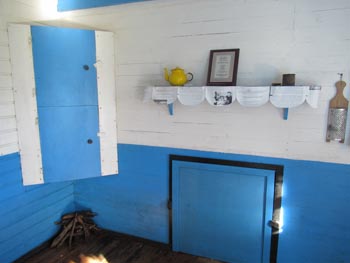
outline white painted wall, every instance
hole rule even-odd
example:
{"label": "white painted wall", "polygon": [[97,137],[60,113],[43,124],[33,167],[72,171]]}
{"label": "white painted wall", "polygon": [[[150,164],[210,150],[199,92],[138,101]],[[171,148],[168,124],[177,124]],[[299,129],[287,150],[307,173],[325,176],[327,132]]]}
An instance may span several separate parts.
{"label": "white painted wall", "polygon": [[8,38],[6,29],[6,25],[2,17],[0,17],[0,156],[18,151],[18,142],[16,124],[14,103],[14,99],[11,74],[10,55],[8,47]]}
{"label": "white painted wall", "polygon": [[[4,22],[14,22],[33,21],[56,25],[73,24],[77,27],[89,27],[116,32],[116,54],[118,142],[125,143],[174,147],[225,152],[346,163],[350,163],[350,119],[349,117],[346,144],[325,143],[328,103],[335,93],[334,83],[338,80],[338,72],[344,73],[344,80],[350,84],[350,33],[348,29],[350,22],[350,2],[346,0],[288,0],[284,1],[270,0],[160,0],[57,14],[54,10],[55,0],[0,0],[0,13],[4,30]],[[269,104],[258,108],[245,108],[236,103],[228,109],[210,107],[206,102],[196,107],[187,107],[176,103],[174,117],[168,114],[166,107],[142,102],[144,86],[166,84],[162,78],[163,67],[182,67],[195,74],[193,85],[205,85],[209,50],[222,48],[241,48],[238,75],[238,85],[269,85],[273,82],[280,82],[283,73],[296,73],[296,84],[317,84],[323,87],[318,109],[313,109],[306,104],[290,111],[288,121],[282,120],[282,111]],[[4,34],[1,48],[5,50],[0,52],[7,54],[7,40]],[[0,126],[2,130],[10,130],[14,128],[10,123]],[[344,93],[349,98],[349,87]]]}

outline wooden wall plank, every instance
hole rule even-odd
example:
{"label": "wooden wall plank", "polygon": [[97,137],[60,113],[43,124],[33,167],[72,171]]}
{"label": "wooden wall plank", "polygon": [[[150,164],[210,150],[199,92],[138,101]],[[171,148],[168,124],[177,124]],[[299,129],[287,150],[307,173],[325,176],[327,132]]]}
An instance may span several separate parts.
{"label": "wooden wall plank", "polygon": [[[0,73],[0,88],[12,88],[12,79],[10,75],[1,75]],[[0,51],[1,53],[1,49]]]}
{"label": "wooden wall plank", "polygon": [[7,130],[1,131],[0,132],[0,136],[1,134],[0,141],[0,145],[4,145],[13,143],[17,143],[18,138],[17,137],[17,131],[14,129]]}
{"label": "wooden wall plank", "polygon": [[1,73],[4,74],[11,74],[11,65],[9,60],[8,59],[6,60],[1,60],[0,58],[0,63]]}
{"label": "wooden wall plank", "polygon": [[11,262],[35,247],[52,237],[59,228],[53,223],[60,219],[61,215],[67,212],[71,212],[75,210],[73,189],[73,184],[70,182],[33,186],[23,186],[22,184],[20,160],[19,153],[12,154],[0,157],[0,223],[1,227],[0,232],[0,262]]}
{"label": "wooden wall plank", "polygon": [[3,128],[7,130],[12,129],[16,129],[17,125],[16,124],[16,119],[14,117],[8,116],[4,116],[6,117],[1,117],[0,120],[0,127],[5,127]]}
{"label": "wooden wall plank", "polygon": [[[0,45],[0,59],[2,59],[9,60],[10,58],[10,56],[8,44],[4,45]],[[1,74],[6,74],[6,71],[2,72],[2,71],[1,69]]]}
{"label": "wooden wall plank", "polygon": [[[63,212],[67,204],[73,202],[73,199],[71,193],[64,197],[57,196],[57,200],[53,203],[51,199],[47,199],[46,207],[39,210],[27,210],[27,215],[23,217],[19,220],[17,216],[14,218],[17,219],[16,224],[12,224],[7,219],[4,223],[5,228],[0,231],[0,245],[6,243],[10,247],[15,245],[19,238],[25,240],[26,236],[26,231],[31,228],[36,228],[36,226],[41,224],[45,220],[52,217],[52,215],[56,215]],[[33,212],[28,214],[28,211],[33,211]],[[59,217],[55,219],[59,221]],[[50,222],[54,225],[54,221]]]}
{"label": "wooden wall plank", "polygon": [[31,39],[31,30],[29,25],[19,25],[11,24],[9,27],[9,34],[13,80],[15,95],[15,102],[19,141],[19,146],[21,154],[22,171],[23,181],[24,185],[35,184],[39,184],[44,182],[42,166],[41,150],[40,143],[38,121],[37,104],[36,102],[35,89],[34,70],[33,61]]}
{"label": "wooden wall plank", "polygon": [[17,142],[15,143],[9,143],[1,146],[0,149],[0,156],[6,155],[10,153],[13,153],[18,152],[19,148],[18,150],[18,144]]}
{"label": "wooden wall plank", "polygon": [[14,100],[14,96],[12,86],[12,80],[11,76],[12,72],[11,68],[8,41],[8,36],[6,28],[1,28],[0,31],[0,156],[19,151],[18,150],[18,139],[16,125],[15,121]]}
{"label": "wooden wall plank", "polygon": [[[60,200],[65,198],[72,197],[73,186],[68,184],[62,184],[60,189],[57,190],[53,187],[49,188],[49,192],[44,195],[45,191],[43,191],[42,187],[36,191],[40,193],[40,197],[36,197],[36,195],[32,193],[26,191],[25,194],[26,198],[30,199],[31,203],[24,201],[20,203],[12,201],[13,198],[17,198],[23,195],[17,195],[11,199],[11,203],[15,205],[10,208],[5,207],[1,213],[1,215],[8,215],[3,219],[2,223],[4,226],[9,225],[15,220],[19,218],[25,218],[29,215],[26,214],[28,210],[33,212],[45,210],[48,204],[54,204]],[[11,185],[20,185],[20,182],[12,182]],[[3,189],[7,189],[9,186],[2,186]],[[46,198],[44,203],[41,198]]]}
{"label": "wooden wall plank", "polygon": [[65,202],[56,206],[56,209],[48,209],[51,214],[45,213],[40,214],[36,216],[42,216],[42,218],[33,225],[23,230],[23,232],[10,238],[3,244],[0,243],[0,246],[6,245],[2,251],[1,250],[0,259],[3,258],[6,260],[3,262],[11,261],[26,253],[37,246],[46,241],[52,237],[59,231],[59,227],[53,223],[61,218],[62,214],[74,211],[74,207],[72,203],[68,203],[71,199],[69,199]]}
{"label": "wooden wall plank", "polygon": [[[8,46],[8,39],[7,30],[1,29],[0,30],[0,46]],[[0,56],[1,58],[1,54]]]}
{"label": "wooden wall plank", "polygon": [[0,104],[14,103],[12,102],[14,102],[14,98],[13,91],[10,87],[9,89],[0,88]]}
{"label": "wooden wall plank", "polygon": [[[46,186],[47,185],[40,185],[40,187],[30,192],[27,187],[22,188],[23,195],[17,195],[6,199],[6,202],[0,203],[0,208],[5,212],[1,212],[2,215],[8,213],[13,212],[21,206],[25,207],[30,206],[31,203],[38,200],[38,201],[50,195],[54,196],[58,193],[64,192],[66,187],[71,187],[71,183],[67,183],[59,184],[61,183],[57,183]],[[19,181],[12,184],[19,184]],[[14,173],[10,174],[13,176]],[[73,191],[72,188],[69,190]]]}
{"label": "wooden wall plank", "polygon": [[[5,103],[7,104],[0,104],[0,117],[13,116],[13,117],[15,116],[15,112],[14,103],[8,103],[10,104]],[[4,129],[6,129],[6,127],[1,127]]]}

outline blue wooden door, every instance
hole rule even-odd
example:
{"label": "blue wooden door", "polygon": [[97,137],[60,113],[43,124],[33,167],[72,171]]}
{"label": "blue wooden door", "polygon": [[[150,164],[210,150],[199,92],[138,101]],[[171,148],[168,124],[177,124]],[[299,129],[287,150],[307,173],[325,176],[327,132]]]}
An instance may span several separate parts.
{"label": "blue wooden door", "polygon": [[94,65],[96,61],[95,40],[95,31],[86,30],[50,27],[32,26],[31,28],[35,77],[40,139],[45,182],[52,182],[101,176],[100,159],[100,145],[97,135],[99,130],[98,121],[98,104],[96,70]]}
{"label": "blue wooden door", "polygon": [[274,171],[232,166],[181,161],[172,161],[172,194],[173,208],[172,212],[173,228],[173,249],[191,254],[212,258],[228,262],[269,262],[271,237],[271,230],[268,226],[268,222],[272,219],[274,192]]}

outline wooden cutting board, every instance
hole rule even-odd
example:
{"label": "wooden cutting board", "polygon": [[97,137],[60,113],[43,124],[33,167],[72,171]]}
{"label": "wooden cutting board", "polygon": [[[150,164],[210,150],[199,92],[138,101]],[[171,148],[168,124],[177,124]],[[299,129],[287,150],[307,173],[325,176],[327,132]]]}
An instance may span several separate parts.
{"label": "wooden cutting board", "polygon": [[341,80],[337,82],[336,83],[335,85],[337,90],[336,93],[336,94],[330,102],[329,107],[330,108],[344,108],[348,109],[348,107],[349,101],[344,97],[343,92],[346,85],[346,82],[345,82]]}
{"label": "wooden cutting board", "polygon": [[336,87],[336,94],[331,100],[329,105],[328,118],[327,132],[326,141],[330,142],[331,140],[341,142],[339,143],[344,143],[345,139],[345,135],[347,118],[347,114],[349,101],[344,97],[343,93],[346,83],[340,79],[335,85]]}

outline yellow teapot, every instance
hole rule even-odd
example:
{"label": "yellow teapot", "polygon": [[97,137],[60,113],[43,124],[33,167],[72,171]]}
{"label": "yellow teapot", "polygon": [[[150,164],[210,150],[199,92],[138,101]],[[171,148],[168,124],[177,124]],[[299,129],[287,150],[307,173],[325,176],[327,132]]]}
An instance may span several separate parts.
{"label": "yellow teapot", "polygon": [[[182,86],[193,79],[193,74],[189,72],[187,73],[182,69],[178,67],[175,67],[177,68],[171,70],[171,74],[169,76],[168,69],[166,68],[164,68],[164,77],[171,85],[176,86]],[[190,76],[190,78],[186,77],[189,76]]]}

